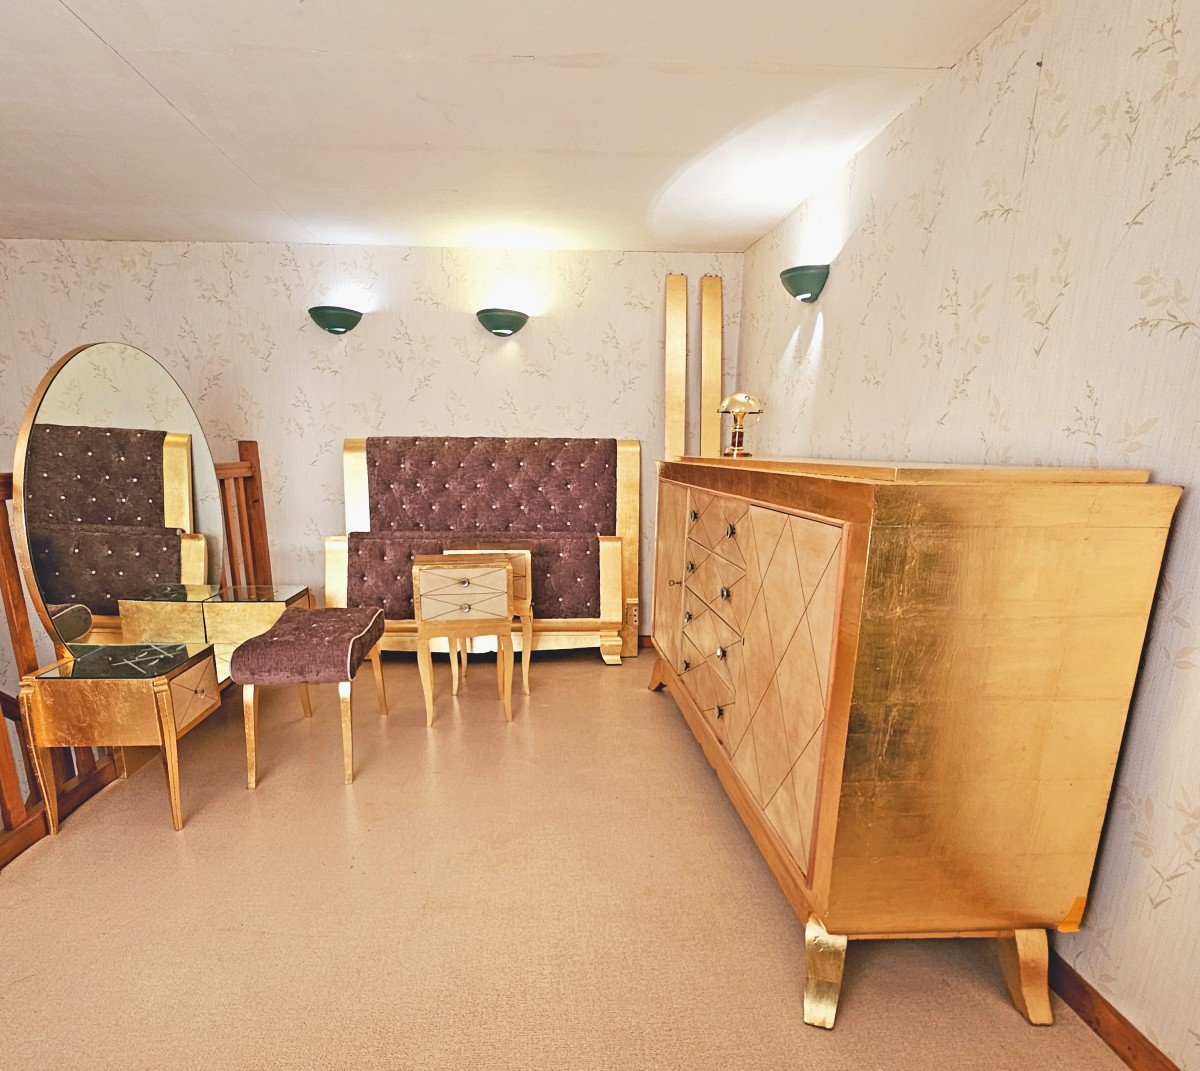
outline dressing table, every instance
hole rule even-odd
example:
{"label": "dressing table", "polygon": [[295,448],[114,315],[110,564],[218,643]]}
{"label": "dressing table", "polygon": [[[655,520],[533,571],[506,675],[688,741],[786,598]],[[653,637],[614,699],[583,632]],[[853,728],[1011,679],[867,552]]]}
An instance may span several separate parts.
{"label": "dressing table", "polygon": [[32,602],[55,645],[57,661],[22,677],[20,700],[24,730],[45,800],[51,833],[58,827],[52,747],[162,749],[174,827],[182,828],[177,741],[219,707],[233,650],[242,642],[269,629],[289,606],[312,606],[308,587],[277,585],[242,587],[222,585],[224,515],[215,468],[201,427],[185,395],[165,369],[146,353],[117,342],[73,349],[50,369],[33,396],[20,432],[14,468],[14,507],[18,554]]}

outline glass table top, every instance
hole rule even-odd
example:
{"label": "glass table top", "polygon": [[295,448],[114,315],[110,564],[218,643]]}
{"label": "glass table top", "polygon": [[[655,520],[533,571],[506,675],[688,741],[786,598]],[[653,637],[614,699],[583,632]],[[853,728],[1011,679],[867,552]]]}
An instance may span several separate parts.
{"label": "glass table top", "polygon": [[304,585],[278,585],[225,587],[218,590],[206,601],[219,602],[287,602],[303,594],[308,588]]}
{"label": "glass table top", "polygon": [[73,659],[36,673],[38,679],[149,679],[160,676],[210,651],[212,646],[204,644],[163,643],[139,643],[135,644],[105,644],[101,645],[73,644],[67,647]]}
{"label": "glass table top", "polygon": [[148,590],[140,595],[126,598],[121,601],[130,602],[187,602],[192,603],[215,602],[225,603],[268,602],[288,602],[304,593],[308,588],[303,585],[238,586],[165,584]]}
{"label": "glass table top", "polygon": [[205,601],[216,595],[221,589],[219,585],[203,584],[198,585],[164,584],[149,589],[139,595],[126,597],[120,600],[130,602],[189,602],[196,603]]}

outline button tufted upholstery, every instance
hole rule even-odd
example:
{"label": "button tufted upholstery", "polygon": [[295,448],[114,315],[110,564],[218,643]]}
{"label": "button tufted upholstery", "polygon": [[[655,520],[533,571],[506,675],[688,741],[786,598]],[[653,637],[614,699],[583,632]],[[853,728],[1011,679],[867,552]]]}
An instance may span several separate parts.
{"label": "button tufted upholstery", "polygon": [[[348,538],[347,600],[351,605],[381,607],[388,619],[407,620],[414,617],[411,568],[414,556],[422,554],[440,554],[456,533],[400,532],[392,533],[352,533]],[[599,541],[597,535],[585,533],[547,533],[533,536],[523,535],[520,541],[532,547],[532,595],[535,615],[545,618],[595,618],[599,616]],[[505,540],[504,533],[481,532],[478,538],[501,545]]]}
{"label": "button tufted upholstery", "polygon": [[47,604],[79,603],[96,614],[117,614],[119,598],[140,597],[151,588],[170,582],[178,582],[181,574],[181,543],[179,530],[159,527],[94,524],[40,524],[29,527],[30,550],[42,597]]}
{"label": "button tufted upholstery", "polygon": [[231,676],[237,684],[270,685],[343,682],[352,680],[362,662],[381,637],[384,629],[384,615],[378,609],[356,608],[329,608],[312,610],[292,606],[287,609],[267,632],[243,642],[233,653],[230,669]]}
{"label": "button tufted upholstery", "polygon": [[367,439],[366,453],[371,532],[348,535],[347,601],[352,605],[381,607],[388,619],[407,620],[413,618],[411,564],[414,555],[441,553],[445,542],[464,539],[498,543],[516,539],[532,546],[534,613],[543,618],[596,618],[599,614],[599,536],[616,534],[617,444],[615,439],[453,437],[376,437]]}
{"label": "button tufted upholstery", "polygon": [[613,535],[616,522],[616,439],[445,437],[376,437],[367,439],[366,454],[372,532],[452,531],[466,535],[503,532],[568,532]]}
{"label": "button tufted upholstery", "polygon": [[30,523],[108,524],[161,526],[163,521],[163,450],[165,431],[44,424],[34,426],[30,436],[25,469],[24,507]]}

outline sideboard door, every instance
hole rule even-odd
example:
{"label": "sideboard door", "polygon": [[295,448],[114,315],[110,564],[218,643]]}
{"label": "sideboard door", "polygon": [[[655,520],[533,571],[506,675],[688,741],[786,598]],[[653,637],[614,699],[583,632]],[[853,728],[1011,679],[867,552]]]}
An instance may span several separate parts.
{"label": "sideboard door", "polygon": [[681,669],[681,656],[687,502],[687,489],[677,484],[660,481],[657,517],[652,634],[666,660],[677,673]]}

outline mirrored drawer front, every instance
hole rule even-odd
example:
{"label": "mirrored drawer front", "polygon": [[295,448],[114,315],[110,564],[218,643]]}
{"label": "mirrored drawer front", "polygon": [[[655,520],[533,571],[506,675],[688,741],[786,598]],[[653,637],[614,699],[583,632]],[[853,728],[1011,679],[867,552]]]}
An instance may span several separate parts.
{"label": "mirrored drawer front", "polygon": [[419,598],[420,619],[426,621],[473,621],[490,619],[509,620],[513,614],[508,589],[508,574],[505,569],[492,567],[456,568],[418,567],[416,571]]}
{"label": "mirrored drawer front", "polygon": [[214,659],[209,657],[170,680],[169,685],[177,732],[181,733],[192,724],[213,710],[220,704],[221,696]]}

